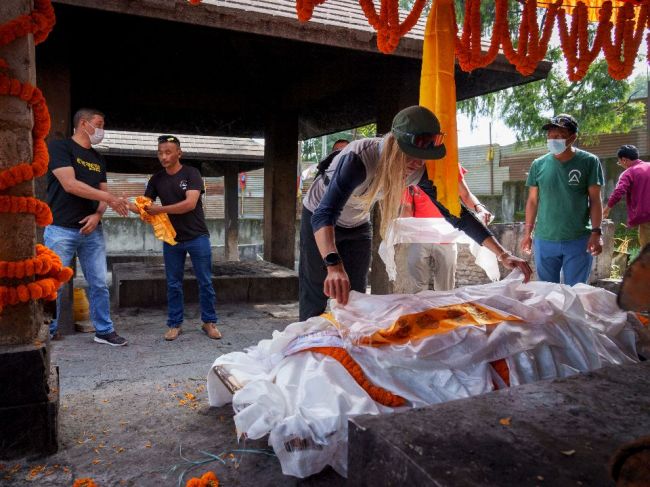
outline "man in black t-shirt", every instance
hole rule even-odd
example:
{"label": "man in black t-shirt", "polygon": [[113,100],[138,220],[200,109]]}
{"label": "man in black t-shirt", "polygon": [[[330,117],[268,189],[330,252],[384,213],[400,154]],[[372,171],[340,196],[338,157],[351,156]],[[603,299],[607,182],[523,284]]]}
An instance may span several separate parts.
{"label": "man in black t-shirt", "polygon": [[[221,335],[216,325],[217,319],[215,308],[216,295],[212,284],[210,240],[200,196],[205,192],[202,178],[198,170],[180,163],[181,152],[179,139],[171,134],[158,137],[158,158],[164,169],[151,176],[144,195],[154,201],[159,198],[162,205],[153,204],[145,209],[151,215],[167,213],[176,232],[176,245],[163,244],[163,252],[167,283],[168,311],[167,331],[163,337],[170,342],[179,336],[184,317],[183,288],[183,278],[186,255],[189,254],[199,287],[199,293],[202,324],[202,329],[211,339],[220,339]],[[136,213],[140,213],[134,204],[129,204],[130,209]]]}
{"label": "man in black t-shirt", "polygon": [[[91,109],[81,109],[73,116],[74,134],[70,139],[51,141],[48,148],[50,158],[47,179],[48,202],[53,213],[53,224],[46,228],[44,234],[45,245],[58,254],[64,266],[69,266],[77,253],[87,285],[91,319],[96,331],[94,342],[116,346],[126,345],[127,341],[115,332],[111,318],[109,292],[106,282],[106,258],[105,245],[101,224],[101,219],[107,205],[124,217],[128,214],[127,202],[107,192],[106,164],[101,155],[91,147],[103,139],[104,116],[101,112]],[[60,294],[57,300],[57,315],[50,325],[50,335],[54,338],[58,336],[57,330],[61,304]]]}

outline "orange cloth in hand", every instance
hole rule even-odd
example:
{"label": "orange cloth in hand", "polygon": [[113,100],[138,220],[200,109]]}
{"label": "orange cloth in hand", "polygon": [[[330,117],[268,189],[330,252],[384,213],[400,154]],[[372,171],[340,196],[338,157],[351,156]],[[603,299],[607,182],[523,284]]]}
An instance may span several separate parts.
{"label": "orange cloth in hand", "polygon": [[138,196],[135,200],[135,204],[140,213],[140,218],[147,223],[151,224],[153,227],[155,237],[170,245],[175,245],[178,243],[175,240],[176,232],[171,223],[167,214],[150,215],[146,212],[145,208],[153,204],[150,198],[143,196]]}

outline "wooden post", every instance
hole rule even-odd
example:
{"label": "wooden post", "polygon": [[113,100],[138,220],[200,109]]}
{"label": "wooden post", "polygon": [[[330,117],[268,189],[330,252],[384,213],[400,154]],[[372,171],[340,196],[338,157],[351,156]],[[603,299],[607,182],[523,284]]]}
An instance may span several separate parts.
{"label": "wooden post", "polygon": [[[39,87],[46,99],[51,118],[51,127],[48,140],[68,138],[72,135],[71,76],[68,59],[52,58],[51,50],[49,56],[42,55],[38,57],[39,62],[36,74]],[[73,304],[74,277],[67,282],[63,284],[59,290],[61,310],[59,314],[58,327],[59,335],[73,335],[75,331]],[[35,190],[37,198],[47,200],[47,174],[35,180]],[[48,301],[45,305],[45,311],[53,316],[56,312],[56,303]],[[43,229],[36,228],[38,242],[43,242]],[[76,269],[76,257],[74,257],[71,264],[72,269]]]}
{"label": "wooden post", "polygon": [[[53,453],[57,449],[58,423],[58,378],[50,364],[49,342],[43,321],[40,302],[30,301],[28,303],[4,308],[0,314],[0,411],[0,458],[10,458],[28,455]],[[31,133],[33,123],[32,112],[25,102],[14,96],[0,96],[0,170],[13,166],[21,162],[32,160],[33,144]],[[1,213],[0,218],[0,260],[14,261],[35,257],[36,230],[34,215]],[[0,49],[0,58],[5,59],[9,66],[7,73],[23,82],[36,83],[33,36],[29,35],[17,39]],[[4,0],[0,12],[0,24],[30,12],[33,2],[29,0]],[[5,194],[20,196],[34,196],[34,181],[28,181],[1,192]],[[16,281],[7,279],[0,282],[5,285],[15,285]]]}
{"label": "wooden post", "polygon": [[296,113],[289,113],[278,110],[271,110],[265,128],[264,183],[264,260],[293,269],[295,265],[295,242],[297,179],[298,172],[297,167],[298,121]]}
{"label": "wooden post", "polygon": [[225,239],[225,261],[239,261],[238,240],[238,176],[239,174],[237,166],[233,168],[227,168],[224,172],[224,188],[225,192],[224,199]]}
{"label": "wooden post", "polygon": [[[417,94],[407,92],[404,88],[407,84],[400,73],[394,73],[384,79],[377,94],[379,112],[376,119],[378,135],[384,135],[391,130],[393,117],[402,109],[417,104]],[[394,292],[394,284],[388,280],[385,266],[378,253],[379,246],[381,242],[380,227],[381,217],[378,205],[376,205],[372,215],[373,232],[371,272],[369,280],[372,294],[390,294]]]}

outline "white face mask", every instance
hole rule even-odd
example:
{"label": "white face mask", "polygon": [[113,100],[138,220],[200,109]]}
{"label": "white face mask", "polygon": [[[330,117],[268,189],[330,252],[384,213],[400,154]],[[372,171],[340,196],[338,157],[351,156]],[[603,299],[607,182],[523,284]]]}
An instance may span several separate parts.
{"label": "white face mask", "polygon": [[550,153],[554,155],[558,155],[567,150],[566,139],[547,139],[547,146]]}
{"label": "white face mask", "polygon": [[95,145],[101,143],[104,137],[104,129],[95,127],[91,124],[90,125],[94,127],[94,132],[95,133],[91,134],[84,130],[87,134],[89,136],[91,145]]}

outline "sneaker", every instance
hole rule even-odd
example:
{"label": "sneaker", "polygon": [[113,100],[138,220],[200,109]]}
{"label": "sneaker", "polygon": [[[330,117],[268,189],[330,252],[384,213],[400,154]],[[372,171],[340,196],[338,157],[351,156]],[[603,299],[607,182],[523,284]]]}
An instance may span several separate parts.
{"label": "sneaker", "polygon": [[114,331],[107,334],[100,335],[96,334],[93,340],[98,343],[107,344],[113,346],[124,346],[128,343],[126,339],[120,336]]}
{"label": "sneaker", "polygon": [[209,338],[214,339],[218,339],[222,338],[222,336],[215,323],[204,323],[201,328],[203,332],[205,332]]}
{"label": "sneaker", "polygon": [[182,329],[179,327],[170,327],[166,333],[164,335],[164,339],[168,341],[172,341],[178,338],[178,336],[182,333]]}
{"label": "sneaker", "polygon": [[56,332],[52,333],[50,333],[50,340],[53,341],[60,341],[64,339],[64,336],[60,334],[61,333],[57,330]]}

